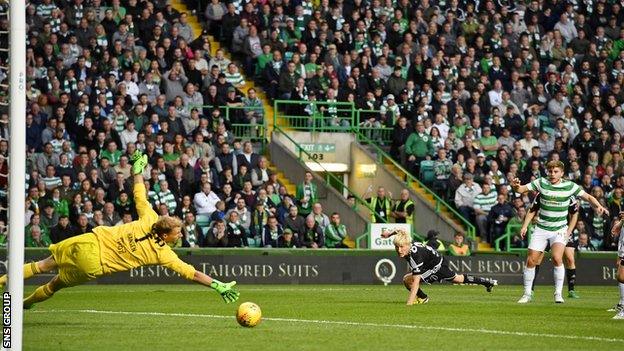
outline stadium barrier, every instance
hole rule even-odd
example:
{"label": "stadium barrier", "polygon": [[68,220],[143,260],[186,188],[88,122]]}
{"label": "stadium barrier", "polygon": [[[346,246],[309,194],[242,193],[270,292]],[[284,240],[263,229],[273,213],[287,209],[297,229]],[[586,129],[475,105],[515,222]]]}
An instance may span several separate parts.
{"label": "stadium barrier", "polygon": [[[407,270],[406,262],[395,255],[394,251],[333,249],[310,250],[306,249],[242,249],[175,249],[180,258],[197,269],[216,278],[227,280],[236,279],[241,285],[241,290],[244,291],[244,284],[381,284],[381,277],[391,283],[400,283]],[[497,253],[488,255],[484,253],[466,257],[446,257],[451,268],[458,273],[466,273],[495,278],[502,284],[521,285],[525,259],[523,255],[505,254]],[[615,252],[603,253],[580,253],[577,258],[577,281],[582,285],[615,285]],[[186,282],[173,271],[159,266],[149,266],[100,278],[95,283],[102,284],[174,284]],[[552,284],[552,265],[545,259],[537,279],[538,284]],[[30,262],[49,256],[48,249],[25,249],[25,261]],[[26,284],[41,284],[49,280],[53,274],[45,274],[29,279]],[[0,273],[6,272],[6,249],[1,249],[0,254]]]}

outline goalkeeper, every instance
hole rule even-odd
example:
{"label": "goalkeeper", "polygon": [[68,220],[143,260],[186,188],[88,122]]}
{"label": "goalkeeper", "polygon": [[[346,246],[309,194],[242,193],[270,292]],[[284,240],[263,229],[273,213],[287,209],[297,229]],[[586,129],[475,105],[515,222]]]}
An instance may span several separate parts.
{"label": "goalkeeper", "polygon": [[[69,238],[49,247],[52,255],[46,259],[24,265],[24,278],[58,269],[58,274],[48,283],[39,287],[24,300],[24,308],[29,309],[36,303],[44,301],[61,289],[81,284],[104,275],[125,271],[144,265],[161,265],[179,273],[182,277],[210,287],[217,291],[227,303],[236,301],[240,294],[232,289],[236,282],[222,283],[197,270],[191,265],[184,262],[176,255],[168,244],[176,242],[181,236],[182,222],[176,218],[165,216],[159,217],[148,203],[142,174],[148,162],[148,157],[138,151],[132,155],[134,184],[133,192],[139,219],[129,223],[113,227],[100,226],[93,229],[93,232]],[[0,288],[5,285],[7,278],[5,274],[0,279]]]}

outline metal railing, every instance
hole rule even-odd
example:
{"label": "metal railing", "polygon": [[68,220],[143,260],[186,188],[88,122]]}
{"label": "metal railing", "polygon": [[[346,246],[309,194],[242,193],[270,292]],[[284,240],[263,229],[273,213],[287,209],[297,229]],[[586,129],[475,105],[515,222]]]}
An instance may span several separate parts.
{"label": "metal railing", "polygon": [[[225,106],[204,105],[202,106],[193,106],[202,109],[212,109],[217,108],[222,112],[223,120],[229,124],[230,130],[237,139],[249,140],[249,141],[260,144],[260,153],[265,153],[268,135],[267,126],[267,118],[264,114],[264,106],[252,106],[248,107],[242,106]],[[244,114],[254,110],[258,110],[262,111],[262,122],[253,124],[251,123],[231,123],[234,122],[241,122],[236,120],[236,118],[240,117],[235,115],[237,111],[241,111],[242,117],[244,119]]]}
{"label": "metal railing", "polygon": [[[495,240],[495,251],[500,252],[504,251],[509,252],[522,252],[527,250],[527,248],[516,248],[512,247],[511,243],[511,239],[519,230],[523,225],[519,223],[511,223],[506,226],[505,233],[500,237]],[[529,241],[533,231],[533,226],[529,226],[527,232],[527,236],[526,240]],[[501,242],[504,242],[504,249],[501,249]]]}
{"label": "metal railing", "polygon": [[[301,101],[281,100],[274,100],[274,125],[278,125],[293,130],[298,130],[310,132],[341,132],[350,133],[353,128],[385,145],[389,145],[392,140],[392,134],[393,128],[384,127],[383,125],[374,125],[365,123],[361,123],[362,119],[362,114],[370,114],[377,115],[381,114],[381,110],[369,110],[357,109],[352,102]],[[298,111],[294,109],[298,107]]]}
{"label": "metal railing", "polygon": [[376,110],[356,110],[353,103],[337,102],[331,104],[342,108],[347,107],[351,108],[347,120],[350,124],[350,128],[333,126],[325,123],[328,117],[322,114],[314,114],[306,116],[288,114],[289,106],[299,106],[312,105],[312,111],[319,107],[327,106],[331,103],[317,101],[304,101],[274,100],[274,129],[304,130],[311,132],[317,131],[354,133],[358,142],[372,146],[375,150],[379,164],[392,164],[404,174],[404,181],[409,185],[415,183],[422,187],[426,193],[432,195],[434,199],[434,209],[437,214],[444,208],[463,224],[467,236],[474,241],[476,234],[476,227],[471,223],[437,194],[403,168],[400,164],[379,147],[379,143],[390,143],[392,138],[392,128],[369,126],[362,126],[355,121],[360,121],[361,113],[381,113]]}
{"label": "metal railing", "polygon": [[356,130],[351,131],[356,134],[357,140],[361,143],[371,146],[374,150],[379,164],[391,164],[404,174],[404,180],[410,188],[413,182],[425,190],[425,192],[433,197],[435,203],[434,206],[434,211],[439,214],[443,208],[455,216],[454,217],[462,223],[466,232],[466,236],[474,240],[476,235],[476,229],[474,225],[464,217],[450,205],[446,202],[437,194],[426,186],[420,180],[404,169],[402,165],[401,165],[378,146],[375,142],[363,135]]}
{"label": "metal railing", "polygon": [[[353,192],[341,179],[329,171],[301,146],[282,129],[279,125],[275,125],[274,129],[286,138],[295,148],[297,150],[295,154],[299,162],[308,168],[309,168],[305,163],[312,162],[321,171],[315,171],[318,173],[323,173],[323,175],[327,184],[339,187],[338,191],[342,194],[346,192],[354,198],[357,205],[362,206],[371,213],[374,213],[374,210],[368,202],[360,197],[357,193]],[[386,223],[385,219],[383,223]]]}

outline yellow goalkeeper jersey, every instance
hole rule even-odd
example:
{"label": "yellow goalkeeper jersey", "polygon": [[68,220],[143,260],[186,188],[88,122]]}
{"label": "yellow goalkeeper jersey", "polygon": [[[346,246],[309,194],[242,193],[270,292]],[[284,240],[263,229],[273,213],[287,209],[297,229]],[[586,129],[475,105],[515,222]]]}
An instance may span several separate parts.
{"label": "yellow goalkeeper jersey", "polygon": [[144,184],[135,184],[133,191],[139,220],[113,227],[101,226],[94,228],[93,232],[99,241],[102,270],[104,274],[125,271],[145,265],[161,265],[179,273],[182,277],[192,280],[195,272],[195,268],[181,260],[166,243],[156,235],[151,233],[152,226],[158,219],[157,213],[151,208],[146,196],[146,189]]}

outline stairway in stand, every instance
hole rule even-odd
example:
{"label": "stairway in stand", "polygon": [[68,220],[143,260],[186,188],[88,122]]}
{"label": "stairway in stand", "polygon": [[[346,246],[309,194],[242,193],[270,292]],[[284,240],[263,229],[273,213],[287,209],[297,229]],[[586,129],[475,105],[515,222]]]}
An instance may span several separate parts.
{"label": "stairway in stand", "polygon": [[[263,101],[265,119],[267,124],[266,137],[269,141],[273,130],[273,119],[274,111],[273,106],[261,87],[256,86],[251,78],[247,77],[243,74],[245,81],[245,85],[241,90],[246,93],[249,88],[256,88],[257,96]],[[179,12],[186,12],[188,16],[188,22],[193,29],[194,35],[196,38],[200,35],[203,29],[197,16],[194,16],[184,3],[183,0],[170,0],[172,7]],[[271,171],[277,173],[279,182],[286,187],[288,193],[294,196],[296,187],[285,175],[284,173],[278,170],[273,165],[269,167]],[[211,56],[215,56],[216,52],[221,46],[220,42],[212,36],[209,36],[211,52]],[[277,119],[281,126],[285,126],[285,122],[279,113]],[[232,59],[228,52],[227,48],[223,48],[228,59]]]}
{"label": "stairway in stand", "polygon": [[[273,106],[262,88],[255,85],[253,81],[253,78],[245,76],[241,68],[241,72],[245,81],[245,85],[241,89],[245,94],[249,88],[253,88],[257,91],[257,96],[262,100],[264,108],[264,115],[267,122],[267,138],[270,139],[271,133],[273,130]],[[170,3],[174,9],[180,12],[186,12],[188,16],[188,22],[193,29],[194,38],[197,38],[201,33],[203,29],[198,18],[192,14],[192,13],[187,7],[183,0],[170,0]],[[209,36],[211,52],[211,56],[214,56],[219,48],[222,48],[220,42],[212,36]],[[232,60],[227,48],[223,48],[225,52],[225,56],[229,59]]]}
{"label": "stairway in stand", "polygon": [[[435,208],[436,201],[433,195],[431,194],[417,182],[411,182],[408,186],[428,202]],[[451,212],[445,207],[440,206],[440,211],[441,215],[445,217],[450,219],[453,223],[460,227],[464,226],[462,222]],[[384,166],[399,178],[401,179],[405,179],[405,175],[404,172],[388,161],[390,160],[386,160]],[[493,247],[489,243],[481,241],[480,237],[476,237],[477,246],[479,251],[494,251]]]}

